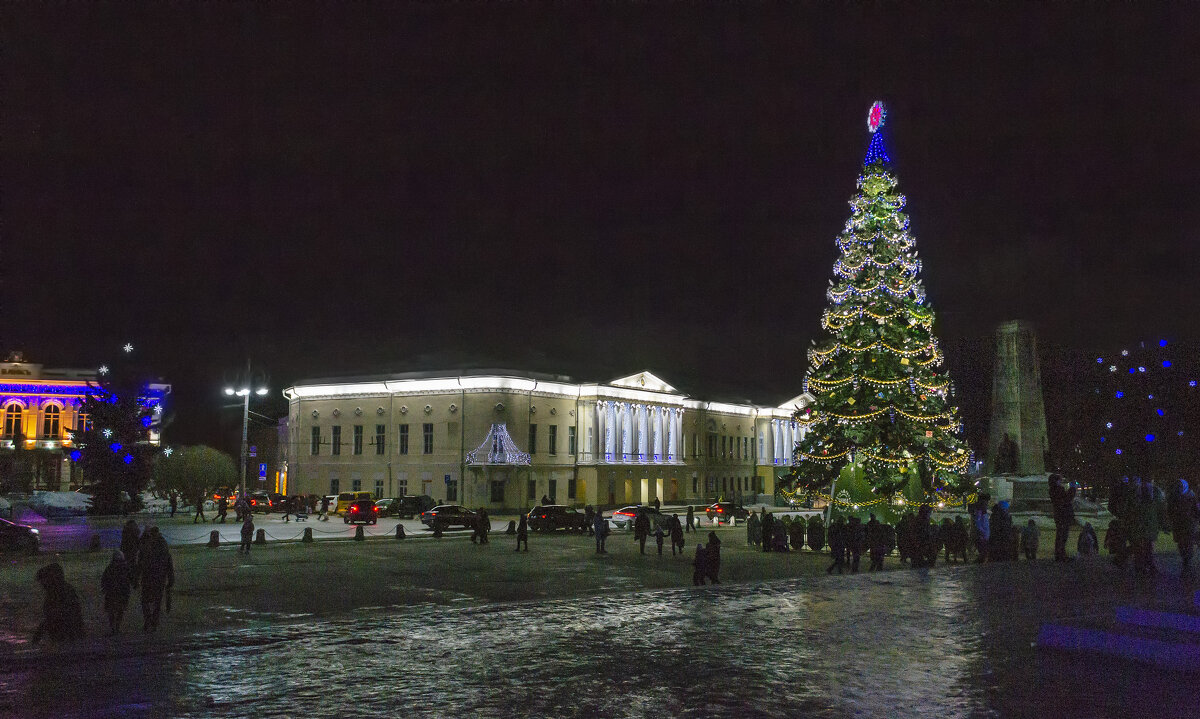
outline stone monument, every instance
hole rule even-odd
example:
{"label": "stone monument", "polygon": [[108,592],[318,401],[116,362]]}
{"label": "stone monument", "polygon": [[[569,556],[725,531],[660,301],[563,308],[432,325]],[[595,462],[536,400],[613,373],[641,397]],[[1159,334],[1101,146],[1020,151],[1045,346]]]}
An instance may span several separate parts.
{"label": "stone monument", "polygon": [[984,469],[991,478],[994,499],[1011,499],[1014,508],[1034,508],[1048,502],[1047,471],[1048,444],[1044,406],[1035,332],[1029,323],[1017,319],[1000,324],[996,332],[996,349],[989,444]]}

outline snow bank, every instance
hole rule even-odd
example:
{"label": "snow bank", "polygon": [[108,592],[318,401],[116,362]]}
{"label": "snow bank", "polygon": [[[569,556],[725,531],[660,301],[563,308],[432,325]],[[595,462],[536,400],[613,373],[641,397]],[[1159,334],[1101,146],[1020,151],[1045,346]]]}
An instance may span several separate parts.
{"label": "snow bank", "polygon": [[30,504],[31,508],[46,517],[59,516],[77,516],[86,514],[92,500],[90,495],[74,492],[34,491]]}

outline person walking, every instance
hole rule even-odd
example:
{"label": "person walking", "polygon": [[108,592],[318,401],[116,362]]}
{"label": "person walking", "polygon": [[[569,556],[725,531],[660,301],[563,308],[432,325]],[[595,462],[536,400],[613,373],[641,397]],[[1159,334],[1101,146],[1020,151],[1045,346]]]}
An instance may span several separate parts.
{"label": "person walking", "polygon": [[1165,513],[1165,498],[1162,491],[1152,481],[1135,478],[1134,496],[1130,516],[1131,524],[1130,529],[1131,541],[1133,548],[1134,568],[1136,573],[1153,576],[1158,573],[1154,558],[1154,544],[1161,529]]}
{"label": "person walking", "polygon": [[684,547],[684,531],[683,526],[677,514],[673,514],[670,520],[670,532],[672,555],[675,556],[677,548],[679,554],[682,555]]}
{"label": "person walking", "polygon": [[976,503],[972,505],[971,512],[974,538],[977,554],[977,563],[984,563],[989,559],[987,554],[990,543],[990,520],[987,509],[987,503],[991,497],[985,493],[980,495]]}
{"label": "person walking", "polygon": [[706,577],[714,584],[719,584],[720,556],[720,550],[721,542],[714,531],[710,531],[708,535],[708,542],[705,548],[705,555]]}
{"label": "person walking", "polygon": [[286,522],[290,522],[290,516],[295,510],[295,498],[291,497],[285,497],[282,503],[284,512],[282,518]]}
{"label": "person walking", "polygon": [[756,547],[759,546],[762,540],[762,526],[757,512],[752,511],[749,516],[746,523],[747,539],[748,546]]}
{"label": "person walking", "polygon": [[654,534],[656,542],[658,556],[662,556],[664,543],[667,533],[661,523],[656,523]]}
{"label": "person walking", "polygon": [[488,544],[489,540],[488,536],[490,532],[490,517],[485,507],[481,507],[478,512],[477,517],[477,524],[479,535],[479,544]]}
{"label": "person walking", "polygon": [[866,525],[866,538],[870,560],[869,571],[878,571],[883,569],[883,558],[887,549],[887,536],[883,525],[872,512]]}
{"label": "person walking", "polygon": [[851,556],[850,567],[851,574],[859,571],[861,556],[866,549],[866,528],[862,523],[860,517],[855,516],[850,518],[847,528],[847,546]]}
{"label": "person walking", "polygon": [[169,496],[169,517],[173,518],[177,510],[178,502],[177,492],[172,491]]}
{"label": "person walking", "polygon": [[130,585],[134,588],[138,588],[138,571],[139,551],[141,540],[141,533],[136,522],[131,519],[126,521],[122,529],[120,546],[129,574]]}
{"label": "person walking", "polygon": [[593,520],[592,530],[595,538],[596,549],[596,553],[600,554],[607,553],[605,548],[606,540],[609,531],[608,522],[604,517],[602,512],[597,512]]}
{"label": "person walking", "polygon": [[528,551],[528,519],[527,514],[523,513],[519,517],[519,521],[517,529],[516,540],[516,551],[520,552],[523,544],[525,551]]}
{"label": "person walking", "polygon": [[763,553],[772,551],[772,545],[774,534],[774,516],[764,508],[761,519],[761,527],[759,535],[761,539],[762,549]]}
{"label": "person walking", "polygon": [[1074,522],[1073,502],[1076,492],[1076,486],[1074,482],[1064,486],[1063,477],[1056,473],[1051,473],[1048,479],[1050,500],[1052,504],[1055,527],[1055,562],[1062,562],[1070,561],[1066,549],[1068,534]]}
{"label": "person walking", "polygon": [[1197,501],[1197,497],[1184,479],[1178,479],[1173,487],[1167,502],[1167,512],[1173,537],[1181,560],[1181,577],[1188,577],[1191,573],[1191,562],[1193,554],[1197,525],[1200,520],[1200,506]]}
{"label": "person walking", "polygon": [[103,606],[109,622],[109,636],[117,635],[128,605],[132,589],[130,577],[130,570],[123,553],[119,550],[114,550],[112,557],[101,576],[101,588],[103,596]]}
{"label": "person walking", "polygon": [[645,545],[647,539],[650,533],[650,521],[647,513],[644,508],[639,508],[633,524],[634,534],[634,541],[640,544],[640,553],[644,555]]}
{"label": "person walking", "polygon": [[228,500],[226,495],[222,493],[219,497],[218,502],[218,511],[213,521],[215,524],[219,518],[221,523],[225,523],[227,515],[228,505]]}
{"label": "person walking", "polygon": [[207,523],[207,520],[204,514],[204,504],[206,500],[206,493],[202,492],[197,495],[195,502],[195,513],[193,519],[193,525],[199,520],[202,523]]}
{"label": "person walking", "polygon": [[146,532],[147,540],[144,554],[140,565],[141,571],[141,599],[145,633],[155,632],[159,624],[163,600],[165,595],[168,612],[170,608],[170,593],[174,583],[173,561],[166,542],[157,527],[151,527]]}
{"label": "person walking", "polygon": [[837,517],[830,525],[828,533],[828,540],[833,561],[827,569],[827,574],[831,574],[835,568],[839,574],[843,574],[845,557],[846,541],[845,523],[843,517]]}
{"label": "person walking", "polygon": [[244,515],[244,519],[240,531],[240,536],[241,542],[239,548],[239,553],[249,555],[255,529],[252,514],[248,512]]}
{"label": "person walking", "polygon": [[1011,551],[1017,544],[1011,517],[1008,511],[1009,501],[1001,501],[993,505],[990,521],[990,535],[988,547],[988,559],[992,562],[1016,560]]}
{"label": "person walking", "polygon": [[55,562],[39,569],[36,575],[36,581],[41,585],[45,595],[43,605],[43,618],[36,629],[32,638],[33,645],[39,643],[43,636],[48,636],[54,642],[70,641],[83,635],[84,629],[81,604],[77,592],[66,580],[61,564]]}
{"label": "person walking", "polygon": [[1021,548],[1027,560],[1032,561],[1036,560],[1039,542],[1039,530],[1034,519],[1029,519],[1025,527],[1022,529],[1020,539]]}
{"label": "person walking", "polygon": [[320,505],[320,521],[328,521],[328,515],[330,507],[330,496],[323,496]]}
{"label": "person walking", "polygon": [[690,504],[687,508],[685,530],[685,532],[690,532],[695,531],[694,507]]}
{"label": "person walking", "polygon": [[585,506],[584,519],[584,525],[586,531],[589,536],[594,534],[594,527],[595,509],[591,504]]}
{"label": "person walking", "polygon": [[693,584],[697,586],[702,586],[706,584],[705,579],[707,571],[707,559],[706,546],[698,543],[693,563]]}

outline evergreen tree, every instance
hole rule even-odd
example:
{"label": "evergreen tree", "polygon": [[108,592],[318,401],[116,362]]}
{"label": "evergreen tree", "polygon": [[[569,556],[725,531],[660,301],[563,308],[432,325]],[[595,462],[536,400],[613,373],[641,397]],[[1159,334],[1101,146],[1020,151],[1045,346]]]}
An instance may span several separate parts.
{"label": "evergreen tree", "polygon": [[[90,383],[80,409],[81,415],[86,418],[84,424],[71,429],[76,449],[71,454],[71,459],[82,469],[84,482],[92,496],[91,512],[95,514],[120,514],[141,509],[141,493],[149,483],[155,455],[161,450],[151,442],[152,435],[160,431],[163,424],[162,395],[133,366],[123,366],[114,371],[102,366],[98,381]],[[132,346],[126,345],[126,355],[132,351]]]}
{"label": "evergreen tree", "polygon": [[950,406],[952,383],[942,367],[943,356],[933,332],[934,317],[918,274],[921,266],[904,212],[906,198],[899,193],[880,129],[884,119],[882,103],[872,105],[868,122],[872,135],[847,224],[836,241],[840,252],[828,292],[829,305],[822,317],[823,334],[810,350],[805,388],[817,401],[796,415],[807,431],[795,450],[791,483],[808,491],[826,489],[839,477],[836,495],[859,507],[877,505],[902,496],[908,503],[952,501],[972,488],[966,475],[972,455],[962,435],[956,407]]}

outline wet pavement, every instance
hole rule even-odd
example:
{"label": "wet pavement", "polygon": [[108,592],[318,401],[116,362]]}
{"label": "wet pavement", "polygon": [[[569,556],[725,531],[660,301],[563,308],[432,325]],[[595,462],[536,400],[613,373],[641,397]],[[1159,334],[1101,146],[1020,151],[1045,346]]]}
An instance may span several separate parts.
{"label": "wet pavement", "polygon": [[1190,595],[1192,587],[1170,579],[1142,583],[1099,562],[1062,567],[1045,561],[1034,565],[961,566],[699,588],[690,587],[521,603],[372,608],[319,621],[265,615],[246,629],[181,638],[168,648],[133,636],[116,644],[92,643],[62,655],[24,651],[7,663],[0,656],[0,715],[31,717],[549,716],[560,717],[724,716],[887,717],[1121,717],[1151,712],[1156,718],[1195,716],[1194,678],[1114,660],[1037,649],[1030,645],[1042,620],[1087,621],[1124,602],[1156,603]]}

